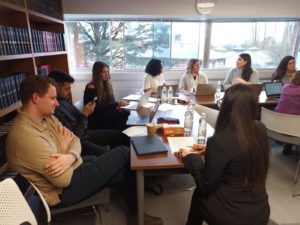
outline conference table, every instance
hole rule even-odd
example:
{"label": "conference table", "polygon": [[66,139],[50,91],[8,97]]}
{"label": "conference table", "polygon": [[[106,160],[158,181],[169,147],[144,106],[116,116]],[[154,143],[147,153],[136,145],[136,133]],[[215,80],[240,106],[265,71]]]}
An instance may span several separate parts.
{"label": "conference table", "polygon": [[[144,175],[161,175],[174,174],[187,173],[184,168],[184,164],[182,158],[177,156],[173,154],[168,144],[167,138],[160,136],[165,146],[167,147],[168,151],[167,153],[162,153],[147,155],[138,156],[135,150],[133,145],[131,143],[131,158],[130,162],[131,170],[136,170],[137,178],[137,195],[138,217],[138,225],[144,225]],[[183,127],[184,119],[184,114],[186,110],[187,105],[174,105],[162,104],[158,109],[155,114],[152,120],[153,123],[156,123],[157,118],[164,116],[179,118],[181,124]],[[190,135],[194,138],[196,144],[197,137],[199,118],[200,117],[198,113],[194,112],[193,130]],[[207,128],[207,137],[213,136],[214,130],[208,123]]]}
{"label": "conference table", "polygon": [[[161,139],[167,148],[169,152],[148,155],[138,156],[134,148],[131,143],[131,158],[130,162],[131,170],[136,170],[137,176],[137,189],[138,223],[140,225],[144,225],[144,175],[159,175],[170,174],[187,173],[184,168],[184,164],[182,158],[175,156],[171,151],[166,137],[161,137]],[[169,109],[165,109],[167,104],[161,104],[153,117],[152,122],[156,124],[157,118],[165,116],[168,117],[180,118],[180,123],[183,127],[184,118],[184,114],[187,106],[178,104],[174,105],[169,105]],[[184,99],[191,102],[195,104],[200,104],[209,107],[213,108],[217,108],[217,101],[223,97],[224,93],[221,93],[221,97],[217,98],[214,96],[192,96],[194,95],[187,96],[179,95],[179,99]],[[277,104],[277,100],[270,99],[267,97],[264,91],[261,91],[259,98],[259,105],[267,107],[274,106]],[[193,129],[191,133],[196,143],[198,130],[199,117],[198,113],[194,113]],[[214,129],[208,124],[207,137],[213,136]]]}
{"label": "conference table", "polygon": [[[187,96],[182,94],[178,94],[180,98],[184,98],[196,104],[198,104],[213,108],[217,108],[217,101],[224,96],[224,92],[222,92],[220,98],[216,98],[215,96],[199,96],[191,95]],[[277,101],[273,99],[267,97],[265,91],[261,91],[260,95],[259,96],[259,105],[268,107],[269,106],[273,106],[277,104]]]}

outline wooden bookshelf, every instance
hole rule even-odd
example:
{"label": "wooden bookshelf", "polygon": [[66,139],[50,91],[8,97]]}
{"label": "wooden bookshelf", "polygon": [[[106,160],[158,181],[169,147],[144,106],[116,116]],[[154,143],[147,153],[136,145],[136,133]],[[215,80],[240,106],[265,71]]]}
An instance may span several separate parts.
{"label": "wooden bookshelf", "polygon": [[[30,76],[37,75],[37,67],[44,65],[50,64],[53,69],[59,69],[69,73],[67,55],[64,40],[64,21],[57,18],[62,18],[62,1],[58,0],[48,1],[46,7],[42,4],[47,1],[29,0],[19,1],[19,5],[16,5],[4,0],[0,0],[0,80],[4,80],[6,77],[15,76],[16,73],[25,73]],[[10,100],[5,100],[5,108],[3,101],[0,100],[0,104],[3,104],[0,108],[0,125],[13,118],[16,114],[16,110],[21,106],[21,102],[14,95],[13,99],[10,95]],[[7,164],[0,167],[0,175],[7,170]],[[3,94],[4,90],[0,87],[0,98]],[[58,9],[58,11],[52,10],[50,9]],[[46,13],[40,13],[44,11]],[[14,87],[14,83],[11,87]]]}

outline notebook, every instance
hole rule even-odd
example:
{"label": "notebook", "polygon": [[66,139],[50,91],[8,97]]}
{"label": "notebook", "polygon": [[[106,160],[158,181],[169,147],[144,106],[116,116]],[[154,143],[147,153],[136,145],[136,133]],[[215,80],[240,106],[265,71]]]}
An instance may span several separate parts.
{"label": "notebook", "polygon": [[121,108],[131,110],[135,110],[139,107],[141,106],[146,108],[150,108],[154,106],[156,104],[148,102],[151,94],[151,90],[147,92],[143,94],[142,94],[138,102],[136,101],[130,101],[128,105],[126,106],[121,107]]}
{"label": "notebook", "polygon": [[164,144],[162,142],[158,136],[154,135],[149,135],[145,136],[135,136],[131,137],[131,141],[134,147],[137,154],[138,155],[145,155],[157,153],[164,153],[168,152],[168,150]]}
{"label": "notebook", "polygon": [[253,91],[257,96],[259,96],[263,88],[263,85],[261,84],[247,84]]}
{"label": "notebook", "polygon": [[275,100],[279,100],[280,98],[281,93],[283,85],[284,84],[280,81],[281,82],[266,82],[264,83],[264,87],[266,94],[267,97]]}
{"label": "notebook", "polygon": [[177,92],[177,89],[178,85],[174,84],[176,85],[164,85],[158,86],[157,93],[157,98],[161,98],[161,93],[164,86],[165,86],[167,90],[168,90],[170,86],[172,87],[173,91],[173,95],[174,97]]}
{"label": "notebook", "polygon": [[197,87],[195,94],[197,96],[213,96],[215,94],[216,90],[216,85],[214,84],[198,84]]}
{"label": "notebook", "polygon": [[131,109],[130,114],[127,120],[126,125],[130,126],[137,125],[135,126],[141,125],[145,125],[150,122],[150,115],[146,115],[144,116],[139,115],[137,111],[132,110]]}

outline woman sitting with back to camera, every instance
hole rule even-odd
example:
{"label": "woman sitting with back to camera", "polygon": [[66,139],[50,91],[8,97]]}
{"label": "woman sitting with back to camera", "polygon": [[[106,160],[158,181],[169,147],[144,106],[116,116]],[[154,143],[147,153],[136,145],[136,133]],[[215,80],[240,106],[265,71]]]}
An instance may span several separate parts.
{"label": "woman sitting with back to camera", "polygon": [[156,95],[157,93],[158,86],[164,85],[165,83],[164,77],[163,74],[163,67],[161,61],[161,60],[152,58],[147,64],[145,70],[146,74],[144,78],[142,91],[146,92],[150,90],[151,90],[151,95]]}
{"label": "woman sitting with back to camera", "polygon": [[128,105],[128,102],[123,100],[116,102],[115,100],[109,70],[109,66],[103,62],[99,61],[96,61],[93,66],[92,73],[92,79],[86,86],[84,92],[84,105],[91,101],[97,96],[96,105],[94,111],[88,118],[88,127],[91,129],[113,129],[122,130],[126,128],[126,124],[129,114],[126,110],[121,109],[120,107]]}
{"label": "woman sitting with back to camera", "polygon": [[228,74],[227,74],[225,79],[224,84],[225,89],[229,87],[230,85],[238,83],[245,84],[257,84],[259,83],[259,79],[258,72],[251,66],[252,62],[251,57],[248,53],[244,53],[240,54],[236,62],[236,67],[231,69]]}
{"label": "woman sitting with back to camera", "polygon": [[272,81],[282,81],[284,85],[285,84],[289,83],[293,77],[296,71],[295,66],[295,58],[292,56],[285,56],[280,62],[278,66],[272,75]]}
{"label": "woman sitting with back to camera", "polygon": [[258,103],[258,98],[248,85],[236,84],[228,88],[225,93],[217,120],[214,135],[208,139],[205,154],[205,162],[195,149],[205,148],[205,146],[198,144],[193,146],[194,149],[180,149],[186,169],[193,177],[197,187],[194,191],[188,217],[187,225],[201,225],[205,220],[208,225],[266,225],[269,219],[270,211],[266,189],[266,179],[268,168],[270,151],[265,126],[255,119],[257,115]]}
{"label": "woman sitting with back to camera", "polygon": [[199,84],[207,84],[208,82],[207,76],[204,73],[200,72],[199,73],[202,62],[198,59],[190,59],[187,64],[185,73],[182,75],[180,81],[179,86],[179,90],[181,93],[188,94],[192,94],[196,92],[197,86]]}

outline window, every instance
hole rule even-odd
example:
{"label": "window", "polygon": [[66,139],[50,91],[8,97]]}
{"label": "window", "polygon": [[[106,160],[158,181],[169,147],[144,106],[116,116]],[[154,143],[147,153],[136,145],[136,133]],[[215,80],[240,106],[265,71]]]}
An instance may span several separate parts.
{"label": "window", "polygon": [[[294,55],[298,48],[297,43],[299,25],[299,21],[285,21],[225,22],[205,22],[183,21],[137,21],[107,20],[109,21],[78,21],[74,22],[70,21],[66,22],[68,45],[70,54],[70,58],[71,69],[90,69],[96,60],[100,60],[106,62],[114,70],[143,70],[148,61],[153,57],[161,59],[165,69],[184,69],[189,58],[198,58],[203,60],[205,52],[210,53],[206,57],[208,68],[215,68],[234,67],[238,54],[245,52],[249,53],[252,57],[252,63],[254,68],[272,68],[276,67],[282,58],[287,55]],[[210,38],[209,42],[210,46],[205,45],[206,36]],[[206,29],[207,26],[211,26],[211,29]],[[211,31],[208,35],[206,30]]]}
{"label": "window", "polygon": [[213,23],[212,27],[210,53],[210,61],[209,68],[222,67],[234,67],[237,58],[239,54],[245,52],[250,54],[252,59],[252,66],[256,68],[275,68],[283,57],[287,55],[294,55],[294,50],[296,43],[299,26],[298,22],[242,22],[240,23],[233,22],[229,23]]}

